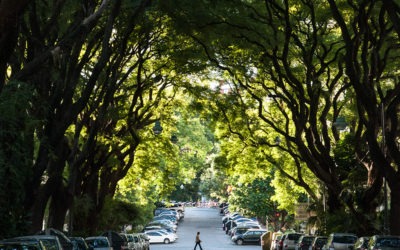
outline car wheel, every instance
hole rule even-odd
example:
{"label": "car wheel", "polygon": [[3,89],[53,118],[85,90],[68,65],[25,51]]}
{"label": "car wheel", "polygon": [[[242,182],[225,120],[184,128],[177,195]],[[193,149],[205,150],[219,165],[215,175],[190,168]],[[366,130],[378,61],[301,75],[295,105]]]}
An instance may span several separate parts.
{"label": "car wheel", "polygon": [[239,239],[235,242],[239,245],[243,245],[243,240],[241,239]]}
{"label": "car wheel", "polygon": [[167,244],[171,243],[170,242],[170,241],[167,237],[165,240],[164,238],[164,243]]}

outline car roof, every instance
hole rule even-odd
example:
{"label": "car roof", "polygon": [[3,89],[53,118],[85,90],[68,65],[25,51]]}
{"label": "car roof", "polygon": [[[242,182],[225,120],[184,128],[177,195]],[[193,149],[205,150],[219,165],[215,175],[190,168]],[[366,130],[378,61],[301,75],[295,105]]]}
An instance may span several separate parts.
{"label": "car roof", "polygon": [[330,236],[357,236],[353,233],[331,233]]}
{"label": "car roof", "polygon": [[109,239],[105,236],[92,236],[85,238],[85,240],[98,239]]}
{"label": "car roof", "polygon": [[3,246],[7,245],[16,246],[29,246],[27,247],[35,246],[39,248],[40,249],[45,249],[44,245],[37,239],[18,240],[11,239],[0,240],[0,246],[3,245]]}
{"label": "car roof", "polygon": [[394,238],[399,239],[400,237],[400,236],[392,235],[374,235],[370,238],[374,237],[372,238]]}
{"label": "car roof", "polygon": [[58,239],[58,237],[54,235],[25,235],[27,236],[23,236],[15,237],[15,239],[31,239],[29,238],[34,239]]}
{"label": "car roof", "polygon": [[25,243],[36,244],[40,242],[38,239],[23,239],[9,238],[10,239],[5,239],[0,241],[1,244],[10,244],[8,243],[15,244],[23,244]]}

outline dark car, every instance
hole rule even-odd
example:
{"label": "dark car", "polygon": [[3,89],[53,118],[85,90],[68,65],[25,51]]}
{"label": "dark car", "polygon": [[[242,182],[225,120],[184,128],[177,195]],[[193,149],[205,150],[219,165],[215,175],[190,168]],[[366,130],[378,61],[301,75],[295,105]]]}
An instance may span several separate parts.
{"label": "dark car", "polygon": [[85,238],[79,237],[69,237],[69,238],[71,241],[73,245],[73,250],[88,250],[89,248],[85,240],[83,239]]}
{"label": "dark car", "polygon": [[13,240],[17,241],[36,240],[40,241],[43,245],[46,250],[63,250],[63,248],[58,237],[54,235],[29,235],[27,236],[21,236],[13,238]]}
{"label": "dark car", "polygon": [[234,236],[232,237],[232,241],[236,243],[237,245],[250,244],[256,244],[260,245],[261,243],[261,237],[265,232],[266,234],[266,230],[262,229],[249,229],[248,231],[243,234]]}
{"label": "dark car", "polygon": [[369,250],[396,250],[400,249],[400,236],[380,235],[375,235],[370,238],[369,242],[368,247]]}
{"label": "dark car", "polygon": [[44,246],[41,241],[37,240],[38,239],[23,240],[5,239],[7,240],[0,241],[0,250],[46,250]]}
{"label": "dark car", "polygon": [[236,235],[239,235],[244,233],[250,229],[261,229],[261,226],[258,224],[254,223],[251,223],[247,224],[240,224],[236,227],[232,228],[229,235],[232,237]]}
{"label": "dark car", "polygon": [[121,236],[119,233],[112,231],[106,231],[100,236],[104,236],[107,237],[113,249],[114,250],[121,250],[126,246],[128,245],[128,241],[126,237]]}
{"label": "dark car", "polygon": [[313,250],[322,250],[323,246],[326,244],[328,237],[326,236],[319,236],[315,237],[312,243],[311,248]]}
{"label": "dark car", "polygon": [[62,232],[56,229],[51,228],[47,228],[47,229],[37,232],[36,235],[52,235],[57,236],[62,246],[63,250],[71,250],[73,249],[73,245],[70,239]]}
{"label": "dark car", "polygon": [[296,245],[296,249],[299,250],[309,250],[310,247],[315,237],[315,236],[306,235],[302,235],[299,239]]}

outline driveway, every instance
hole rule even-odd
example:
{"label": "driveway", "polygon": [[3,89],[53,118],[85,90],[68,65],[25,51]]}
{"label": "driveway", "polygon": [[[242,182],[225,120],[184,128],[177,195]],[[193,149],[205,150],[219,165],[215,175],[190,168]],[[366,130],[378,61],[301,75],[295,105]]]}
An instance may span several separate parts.
{"label": "driveway", "polygon": [[222,229],[222,221],[221,223],[222,216],[219,215],[219,210],[215,208],[200,208],[190,207],[185,209],[185,217],[179,224],[177,233],[179,238],[175,243],[167,244],[152,244],[150,248],[152,250],[174,249],[179,250],[189,250],[194,249],[196,233],[200,231],[200,236],[202,243],[203,250],[227,250],[236,249],[247,250],[254,249],[260,250],[262,246],[252,245],[245,245],[239,246],[232,242]]}

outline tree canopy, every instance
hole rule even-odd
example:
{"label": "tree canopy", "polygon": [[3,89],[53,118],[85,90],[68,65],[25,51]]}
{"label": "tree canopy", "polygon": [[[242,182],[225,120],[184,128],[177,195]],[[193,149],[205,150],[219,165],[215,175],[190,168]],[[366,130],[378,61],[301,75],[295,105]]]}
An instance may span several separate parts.
{"label": "tree canopy", "polygon": [[[228,0],[211,1],[85,0],[81,1],[23,1],[17,4],[10,1],[0,2],[0,198],[0,226],[9,230],[0,230],[0,235],[7,236],[40,230],[44,219],[48,227],[63,228],[66,221],[70,221],[69,231],[98,232],[108,222],[99,221],[101,214],[113,209],[125,211],[150,211],[154,202],[171,198],[200,199],[199,194],[223,201],[228,201],[255,216],[272,216],[279,210],[284,215],[294,215],[296,204],[307,196],[318,215],[318,227],[338,230],[321,217],[349,217],[357,233],[366,234],[378,232],[400,234],[400,201],[398,112],[400,87],[398,70],[400,5],[394,0],[352,1],[275,0],[269,1]],[[156,122],[164,129],[158,135],[152,130]],[[88,205],[81,211],[76,211],[75,207],[83,202]],[[387,200],[391,206],[380,209]]]}

